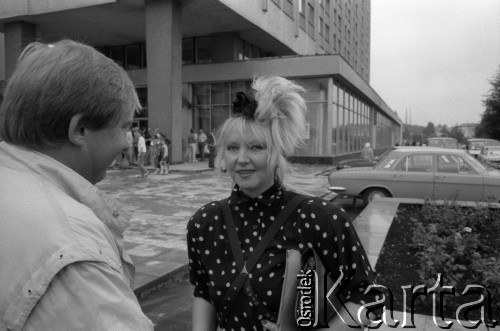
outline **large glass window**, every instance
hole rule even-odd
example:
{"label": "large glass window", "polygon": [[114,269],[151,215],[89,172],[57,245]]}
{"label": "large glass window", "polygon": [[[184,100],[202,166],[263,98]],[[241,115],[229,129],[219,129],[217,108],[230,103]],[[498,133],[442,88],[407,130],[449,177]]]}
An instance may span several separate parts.
{"label": "large glass window", "polygon": [[113,60],[119,65],[123,67],[124,67],[124,51],[123,46],[118,46],[114,47],[110,47],[109,50],[109,57]]}
{"label": "large glass window", "polygon": [[227,105],[231,103],[229,86],[229,83],[212,83],[210,88],[211,94],[211,102],[210,102],[213,106],[214,104],[221,105]]}
{"label": "large glass window", "polygon": [[306,130],[303,137],[305,143],[304,147],[295,151],[295,155],[328,155],[330,147],[327,144],[329,131],[329,124],[327,120],[328,114],[328,104],[321,102],[307,102],[306,125]]}
{"label": "large glass window", "polygon": [[149,115],[148,111],[148,107],[147,88],[145,87],[140,87],[142,88],[137,88],[136,90],[142,109],[134,114],[134,123],[137,123],[138,126],[142,128],[143,127],[148,127],[148,119]]}
{"label": "large glass window", "polygon": [[[391,146],[399,126],[387,116],[379,113],[377,123],[370,119],[375,110],[353,92],[334,81],[330,92],[328,88],[330,78],[312,79],[294,79],[294,81],[305,89],[304,96],[307,108],[306,121],[307,129],[304,133],[305,147],[295,151],[295,155],[309,156],[318,155],[324,156],[358,152],[362,149],[365,143],[372,141],[372,129],[375,124],[376,144],[372,147],[379,148]],[[198,84],[193,85],[193,94],[194,116],[193,127],[197,129],[202,128],[206,131],[219,128],[222,123],[231,115],[232,102],[237,91],[250,92],[251,81],[244,81]],[[328,104],[328,99],[332,100],[332,104]],[[333,94],[330,98],[328,96],[329,92]]]}
{"label": "large glass window", "polygon": [[308,10],[307,15],[307,19],[308,25],[307,32],[310,37],[314,39],[314,7],[310,4],[307,5]]}
{"label": "large glass window", "polygon": [[141,45],[139,44],[132,44],[134,45],[129,45],[125,46],[125,61],[126,65],[125,68],[130,70],[134,69],[138,69],[142,67],[141,62]]}
{"label": "large glass window", "polygon": [[233,99],[234,99],[237,92],[241,92],[250,93],[251,91],[251,82],[249,81],[238,81],[234,82],[231,82],[230,84],[231,88],[230,92],[230,96],[231,104]]}
{"label": "large glass window", "polygon": [[332,124],[331,122],[332,128],[332,139],[331,154],[335,156],[338,152],[338,134],[339,130],[338,129],[339,125],[338,118],[338,106],[335,102],[332,106]]}
{"label": "large glass window", "polygon": [[200,129],[202,129],[206,132],[210,132],[210,107],[200,106],[195,106],[194,109],[194,124],[193,126],[196,131]]}
{"label": "large glass window", "polygon": [[[333,112],[332,117],[333,121],[332,126],[332,136],[335,148],[333,151],[335,155],[360,151],[363,147],[365,143],[371,141],[371,127],[369,118],[370,114],[370,107],[362,100],[348,90],[344,88],[338,83],[334,81],[332,92]],[[377,147],[379,145],[377,139]],[[335,127],[335,120],[337,124]]]}
{"label": "large glass window", "polygon": [[130,70],[136,69],[145,68],[147,63],[146,58],[146,47],[145,43],[140,43],[136,44],[125,45],[115,46],[99,46],[95,48],[105,55],[113,60],[119,65],[125,69]]}
{"label": "large glass window", "polygon": [[283,10],[289,17],[293,18],[293,1],[291,0],[284,0],[283,3]]}
{"label": "large glass window", "polygon": [[305,0],[299,0],[299,26],[304,30],[306,30],[306,16],[305,9],[306,7]]}
{"label": "large glass window", "polygon": [[210,129],[218,130],[225,120],[230,116],[231,112],[230,106],[226,105],[228,106],[212,106],[211,109],[210,125]]}
{"label": "large glass window", "polygon": [[195,39],[195,53],[196,63],[211,63],[212,61],[211,44],[211,38],[209,37],[201,37]]}
{"label": "large glass window", "polygon": [[210,103],[210,84],[195,84],[193,90],[193,96],[194,100],[193,100],[195,105],[209,105]]}
{"label": "large glass window", "polygon": [[183,65],[192,64],[194,63],[194,39],[192,38],[186,38],[182,40],[182,63]]}

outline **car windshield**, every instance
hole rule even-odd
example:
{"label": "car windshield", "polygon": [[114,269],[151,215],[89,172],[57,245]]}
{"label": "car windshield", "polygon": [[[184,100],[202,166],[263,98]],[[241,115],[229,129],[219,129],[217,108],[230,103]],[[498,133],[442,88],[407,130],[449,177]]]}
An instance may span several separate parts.
{"label": "car windshield", "polygon": [[500,146],[500,141],[492,139],[478,139],[476,140],[472,140],[468,142],[468,148],[472,150],[478,150],[482,148],[482,147],[486,145],[495,146]]}
{"label": "car windshield", "polygon": [[388,170],[392,168],[392,167],[400,158],[404,153],[401,152],[397,150],[389,150],[381,156],[379,160],[375,166],[375,168],[382,170]]}
{"label": "car windshield", "polygon": [[485,166],[481,163],[474,157],[468,154],[464,154],[461,156],[469,162],[473,168],[479,172],[483,172],[487,170]]}

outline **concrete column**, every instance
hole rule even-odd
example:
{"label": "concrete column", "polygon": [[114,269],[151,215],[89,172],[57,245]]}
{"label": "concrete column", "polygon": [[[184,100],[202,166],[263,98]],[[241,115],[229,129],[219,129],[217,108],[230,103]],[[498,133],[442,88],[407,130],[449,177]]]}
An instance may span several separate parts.
{"label": "concrete column", "polygon": [[182,122],[182,8],[181,1],[175,0],[147,0],[145,13],[146,17],[147,76],[148,94],[149,127],[158,128],[167,135],[172,142],[169,152],[171,163],[177,163],[182,162],[182,125],[178,125]]}
{"label": "concrete column", "polygon": [[35,32],[36,30],[35,25],[22,21],[16,21],[18,22],[5,23],[4,27],[5,49],[5,78],[8,79],[12,74],[15,68],[19,56],[24,48],[31,42],[35,41]]}

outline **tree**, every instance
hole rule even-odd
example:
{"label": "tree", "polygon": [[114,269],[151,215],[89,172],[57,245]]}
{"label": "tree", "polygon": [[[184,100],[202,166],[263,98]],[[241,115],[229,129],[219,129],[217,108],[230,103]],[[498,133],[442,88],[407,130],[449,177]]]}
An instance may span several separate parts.
{"label": "tree", "polygon": [[462,144],[465,144],[466,140],[463,132],[458,125],[454,125],[449,132],[449,137],[451,137],[457,139],[458,142]]}
{"label": "tree", "polygon": [[441,132],[441,135],[439,136],[445,137],[449,137],[450,135],[450,134],[446,125],[443,125],[440,132]]}
{"label": "tree", "polygon": [[500,66],[495,77],[490,82],[492,86],[488,93],[483,100],[483,105],[485,109],[480,122],[475,131],[475,136],[480,137],[496,139],[500,139],[500,70]]}
{"label": "tree", "polygon": [[435,132],[435,127],[433,123],[432,122],[428,122],[427,126],[422,130],[422,134],[423,134],[425,140],[426,140],[431,137],[433,137],[436,135]]}

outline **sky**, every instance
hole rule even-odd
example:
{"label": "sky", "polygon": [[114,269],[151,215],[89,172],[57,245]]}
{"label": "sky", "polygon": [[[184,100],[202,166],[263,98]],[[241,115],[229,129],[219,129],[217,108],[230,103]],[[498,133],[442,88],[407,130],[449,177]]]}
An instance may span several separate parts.
{"label": "sky", "polygon": [[479,123],[484,109],[482,101],[491,88],[491,81],[500,69],[500,0],[371,0],[371,57],[370,84],[391,109],[395,111],[404,123],[425,126],[430,122],[450,127],[466,123]]}

